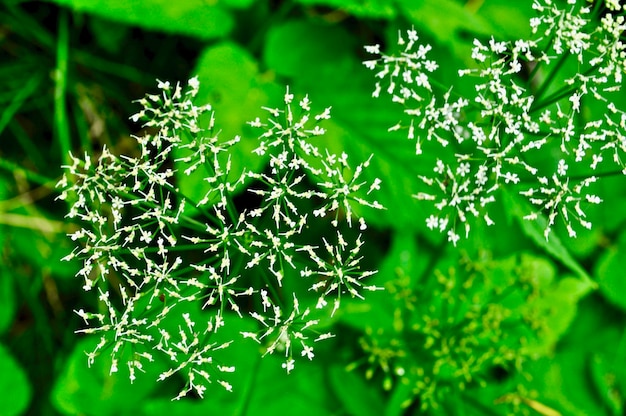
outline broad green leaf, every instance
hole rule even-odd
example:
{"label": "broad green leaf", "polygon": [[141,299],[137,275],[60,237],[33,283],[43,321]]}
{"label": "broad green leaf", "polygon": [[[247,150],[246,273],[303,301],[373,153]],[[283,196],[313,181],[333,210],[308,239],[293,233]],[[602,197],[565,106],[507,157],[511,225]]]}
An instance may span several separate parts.
{"label": "broad green leaf", "polygon": [[364,377],[354,371],[348,371],[344,367],[337,365],[333,365],[330,369],[330,377],[331,385],[341,401],[346,412],[351,415],[368,416],[378,416],[383,414],[384,410],[384,402],[381,394],[371,381],[366,381]]}
{"label": "broad green leaf", "polygon": [[327,414],[332,414],[332,409],[328,408],[328,389],[324,365],[317,357],[311,362],[298,358],[295,369],[289,374],[280,366],[284,359],[270,354],[262,360],[255,383],[252,389],[247,414],[258,416],[273,416],[279,414],[291,414],[301,416],[315,416]]}
{"label": "broad green leaf", "polygon": [[[594,221],[594,227],[603,229],[606,232],[619,232],[624,225],[626,220],[626,188],[624,185],[624,176],[620,174],[618,175],[608,176],[604,177],[599,180],[597,193],[603,197],[604,201],[594,212],[595,216],[591,217]],[[625,103],[619,108],[624,108]],[[616,169],[613,166],[611,170]]]}
{"label": "broad green leaf", "polygon": [[[309,80],[318,77],[329,77],[333,69],[329,66],[331,62],[336,69],[337,64],[345,66],[344,60],[348,59],[357,46],[354,38],[342,27],[338,25],[318,23],[300,20],[290,20],[283,24],[274,26],[267,34],[266,43],[263,53],[263,59],[265,64],[279,75]],[[323,102],[317,105],[324,106]]]}
{"label": "broad green leaf", "polygon": [[254,0],[222,0],[219,2],[226,6],[237,9],[244,9],[249,7],[256,1]]}
{"label": "broad green leaf", "polygon": [[4,333],[10,326],[15,315],[16,309],[15,293],[13,283],[13,275],[9,270],[3,267],[4,268],[0,268],[0,334]]}
{"label": "broad green leaf", "polygon": [[166,0],[148,0],[139,2],[122,0],[51,0],[60,5],[69,7],[75,11],[89,13],[118,22],[141,27],[145,29],[192,36],[203,39],[226,36],[234,25],[233,19],[227,8],[233,1],[228,2],[195,0],[170,1]]}
{"label": "broad green leaf", "polygon": [[536,16],[536,12],[532,8],[532,2],[512,2],[509,0],[496,0],[478,1],[474,0],[466,3],[465,8],[471,10],[475,10],[475,14],[480,18],[490,23],[493,27],[497,29],[496,33],[506,36],[505,38],[497,40],[512,40],[525,38],[529,36],[530,32],[530,27],[529,22],[531,18]]}
{"label": "broad green leaf", "polygon": [[[364,18],[382,18],[389,19],[395,17],[397,12],[393,1],[389,0],[296,0],[303,5],[321,5],[338,9],[338,12],[340,12]],[[331,21],[335,16],[330,14],[326,17]]]}
{"label": "broad green leaf", "polygon": [[4,416],[23,415],[32,397],[32,389],[26,374],[19,363],[15,360],[7,349],[0,343],[0,390],[3,394],[0,394],[0,414]]}
{"label": "broad green leaf", "polygon": [[614,360],[600,354],[594,354],[590,361],[590,369],[591,377],[594,383],[596,391],[603,401],[606,407],[610,410],[610,414],[616,416],[623,415],[624,406],[623,395],[624,391],[619,391],[618,380],[616,377],[618,368]]}
{"label": "broad green leaf", "polygon": [[619,237],[615,245],[604,251],[600,257],[594,269],[594,275],[598,282],[601,293],[613,304],[623,309],[626,309],[626,259],[624,255],[626,248],[626,232],[623,232]]}
{"label": "broad green leaf", "polygon": [[[230,180],[233,180],[240,175],[244,168],[255,171],[260,170],[266,161],[251,152],[258,145],[257,138],[260,134],[245,123],[265,114],[261,107],[267,105],[270,96],[279,95],[279,90],[276,85],[266,80],[259,71],[256,61],[246,50],[232,43],[220,43],[205,50],[196,64],[194,72],[198,76],[201,87],[195,102],[201,105],[210,103],[215,113],[215,124],[221,140],[228,141],[239,135],[242,140],[234,146],[229,153],[232,163]],[[196,201],[201,200],[209,189],[209,185],[204,179],[204,172],[200,169],[188,176],[183,173],[185,165],[179,165],[177,175],[180,188],[184,194]]]}
{"label": "broad green leaf", "polygon": [[537,352],[543,355],[550,353],[554,348],[561,336],[566,333],[575,318],[578,308],[578,303],[581,298],[593,290],[592,286],[586,282],[578,278],[572,277],[566,277],[557,280],[556,282],[551,282],[543,287],[541,295],[533,299],[529,305],[533,312],[542,315],[545,320],[545,326],[539,339],[540,343],[537,347]]}
{"label": "broad green leaf", "polygon": [[462,3],[455,0],[424,0],[420,1],[406,0],[399,0],[400,7],[405,17],[421,31],[429,32],[439,43],[447,45],[459,56],[466,55],[473,37],[480,36],[484,37],[493,36],[497,38],[501,37],[500,31],[488,20],[479,15],[474,13]]}
{"label": "broad green leaf", "polygon": [[76,345],[54,387],[52,394],[52,401],[58,411],[66,414],[113,415],[122,414],[138,408],[149,394],[157,387],[157,375],[167,367],[157,361],[144,366],[145,373],[139,373],[135,382],[131,384],[129,380],[125,361],[121,359],[119,364],[120,372],[110,374],[111,358],[106,352],[100,355],[92,366],[88,367],[85,351],[92,351],[100,339],[91,336],[83,339]]}
{"label": "broad green leaf", "polygon": [[539,395],[532,397],[525,397],[527,404],[539,403],[556,411],[561,415],[576,416],[603,415],[602,408],[590,390],[590,385],[585,375],[585,355],[574,349],[561,351],[553,357],[546,358],[533,362],[525,367],[532,380],[532,384],[528,387],[537,391]]}
{"label": "broad green leaf", "polygon": [[582,416],[593,415],[609,415],[609,408],[597,391],[605,387],[596,385],[597,381],[593,379],[592,370],[597,372],[600,368],[592,369],[593,356],[602,356],[607,364],[611,363],[610,369],[615,375],[622,367],[623,360],[617,352],[624,332],[624,315],[615,314],[615,309],[606,304],[600,296],[588,296],[578,303],[578,312],[568,331],[561,340],[553,357],[548,357],[533,363],[526,368],[533,381],[528,387],[540,392],[538,400],[550,403],[564,415]]}

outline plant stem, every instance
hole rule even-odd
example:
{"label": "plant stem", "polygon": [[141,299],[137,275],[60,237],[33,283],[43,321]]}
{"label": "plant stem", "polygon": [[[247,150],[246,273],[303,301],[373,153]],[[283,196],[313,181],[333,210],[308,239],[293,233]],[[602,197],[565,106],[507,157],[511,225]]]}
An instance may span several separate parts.
{"label": "plant stem", "polygon": [[29,170],[9,160],[4,159],[0,157],[0,169],[3,169],[14,174],[17,173],[21,174],[28,180],[39,185],[52,189],[54,189],[55,180],[44,176],[38,173]]}
{"label": "plant stem", "polygon": [[539,100],[547,90],[558,73],[569,57],[569,54],[562,54],[551,72],[549,73],[544,81],[534,95],[535,99]]}
{"label": "plant stem", "polygon": [[245,416],[247,413],[250,406],[251,399],[253,395],[255,384],[258,377],[260,367],[262,360],[262,356],[258,353],[255,358],[254,364],[249,376],[242,395],[243,400],[239,402],[239,406],[234,410],[233,415],[236,416]]}
{"label": "plant stem", "polygon": [[57,62],[54,79],[55,79],[54,102],[54,119],[56,128],[55,132],[60,145],[61,154],[61,158],[64,164],[70,165],[70,159],[69,155],[71,148],[69,126],[66,105],[66,96],[69,46],[68,13],[65,9],[61,9],[59,15],[59,28],[56,54]]}

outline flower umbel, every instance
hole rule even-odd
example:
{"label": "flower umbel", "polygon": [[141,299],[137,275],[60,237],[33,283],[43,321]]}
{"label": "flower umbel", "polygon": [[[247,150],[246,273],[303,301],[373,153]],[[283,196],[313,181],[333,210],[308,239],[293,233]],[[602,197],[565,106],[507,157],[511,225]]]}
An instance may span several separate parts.
{"label": "flower umbel", "polygon": [[[159,94],[149,95],[138,101],[143,107],[131,120],[144,120],[144,127],[153,133],[137,138],[138,154],[116,156],[105,147],[98,158],[74,156],[58,186],[62,188],[61,198],[71,206],[67,216],[81,224],[70,237],[79,244],[65,259],[83,261],[79,273],[86,291],[97,289],[100,313],[76,311],[89,327],[78,332],[100,335],[100,343],[88,355],[90,364],[99,354],[109,351],[112,357],[111,372],[117,372],[124,348],[132,349],[134,358],[126,364],[132,382],[141,368],[155,360],[166,361],[170,368],[159,375],[161,381],[179,373],[187,380],[176,400],[192,392],[201,398],[214,380],[228,390],[234,388],[226,379],[237,363],[222,363],[220,352],[248,337],[263,345],[265,354],[284,353],[286,372],[292,372],[297,358],[314,359],[314,344],[334,335],[316,330],[320,320],[339,309],[342,295],[362,298],[362,291],[376,288],[362,284],[364,279],[375,272],[361,269],[363,236],[367,226],[358,205],[380,210],[382,206],[368,196],[381,185],[377,179],[371,185],[359,178],[370,159],[352,169],[346,155],[334,155],[314,142],[325,133],[321,123],[330,117],[330,107],[315,115],[307,96],[296,102],[288,88],[284,98],[284,109],[267,108],[268,120],[257,119],[249,124],[263,129],[253,156],[269,156],[269,164],[264,171],[251,171],[232,160],[229,151],[241,141],[239,137],[223,140],[215,130],[215,118],[210,105],[197,106],[193,103],[199,89],[199,80],[193,77],[186,87],[159,81]],[[197,200],[181,192],[178,184],[200,171],[209,190]],[[240,331],[241,339],[226,337],[228,325],[236,319],[247,320],[257,331]],[[243,207],[234,199],[245,185],[249,187],[243,194],[252,200]],[[288,279],[304,279],[306,285],[284,284]],[[309,226],[314,220],[318,233],[312,233]],[[308,285],[317,297],[306,294]],[[332,239],[322,231],[330,228]],[[356,219],[359,230],[352,229]]]}
{"label": "flower umbel", "polygon": [[[576,236],[576,226],[591,227],[586,211],[589,206],[601,203],[601,199],[593,193],[593,185],[599,177],[598,173],[626,172],[624,153],[626,149],[626,113],[615,104],[626,70],[626,46],[621,38],[626,28],[626,15],[616,2],[607,2],[608,11],[598,6],[592,11],[587,2],[570,0],[565,4],[548,0],[534,0],[533,5],[539,16],[530,20],[530,38],[504,42],[495,40],[473,40],[472,57],[474,66],[458,69],[458,75],[473,86],[473,95],[463,96],[452,87],[442,87],[430,80],[438,66],[427,56],[432,46],[422,44],[414,28],[398,35],[398,43],[403,51],[395,55],[386,55],[378,45],[365,47],[366,51],[381,57],[364,62],[366,67],[376,71],[375,98],[385,94],[402,105],[408,121],[391,126],[390,130],[406,129],[408,139],[416,140],[416,154],[430,153],[437,157],[430,173],[420,176],[425,188],[416,191],[416,198],[433,205],[434,211],[426,220],[426,227],[443,233],[455,245],[463,237],[467,237],[475,221],[483,221],[488,227],[494,223],[490,213],[502,192],[512,192],[526,199],[528,207],[527,221],[547,216],[546,239],[558,222],[562,223],[570,237]],[[547,161],[545,155],[553,155],[557,163]],[[585,111],[587,105],[603,111]]]}

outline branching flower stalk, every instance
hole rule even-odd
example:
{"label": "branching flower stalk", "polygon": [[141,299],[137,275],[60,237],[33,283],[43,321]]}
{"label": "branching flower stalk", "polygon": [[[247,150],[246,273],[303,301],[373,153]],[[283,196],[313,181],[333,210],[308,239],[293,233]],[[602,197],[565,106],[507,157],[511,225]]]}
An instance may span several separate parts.
{"label": "branching flower stalk", "polygon": [[490,213],[502,189],[511,190],[528,201],[530,208],[524,218],[531,221],[546,216],[548,221],[544,231],[546,240],[559,220],[570,237],[576,237],[578,227],[592,228],[586,212],[590,206],[600,204],[603,200],[593,192],[594,184],[605,171],[620,171],[626,174],[626,112],[615,104],[626,69],[626,45],[622,40],[626,24],[623,7],[616,1],[597,2],[593,11],[585,1],[534,0],[533,5],[539,16],[530,20],[530,38],[512,41],[474,40],[471,57],[476,66],[458,70],[458,77],[473,81],[474,95],[466,97],[458,94],[452,85],[441,91],[431,79],[439,65],[427,57],[432,46],[421,44],[416,30],[409,30],[397,39],[402,52],[391,56],[382,52],[379,45],[367,46],[366,51],[381,57],[365,62],[366,67],[375,71],[377,80],[373,97],[387,96],[404,107],[405,119],[389,130],[406,129],[408,138],[416,141],[416,154],[437,155],[429,173],[419,176],[425,188],[416,192],[415,198],[433,204],[434,213],[425,219],[428,228],[445,234],[454,246],[463,237],[467,237],[475,221],[482,221],[490,227],[494,222]]}
{"label": "branching flower stalk", "polygon": [[[59,185],[62,190],[60,197],[71,205],[67,216],[82,225],[71,237],[78,245],[64,260],[80,259],[82,267],[78,273],[87,292],[95,291],[101,305],[99,313],[76,311],[88,327],[78,332],[100,336],[96,349],[88,353],[89,364],[107,350],[112,356],[111,374],[120,370],[125,351],[131,351],[131,359],[125,362],[131,381],[153,360],[166,360],[170,367],[159,375],[159,381],[181,374],[187,382],[176,399],[193,392],[201,398],[212,381],[231,391],[227,376],[235,370],[235,363],[220,362],[220,351],[248,337],[261,345],[265,354],[283,354],[286,372],[292,371],[298,357],[313,359],[315,344],[334,335],[317,329],[320,320],[338,310],[342,296],[359,297],[378,288],[366,284],[365,279],[375,272],[361,269],[362,232],[368,226],[356,207],[383,208],[368,196],[380,186],[378,179],[369,184],[360,176],[370,160],[351,168],[346,154],[336,155],[315,145],[315,138],[325,133],[322,122],[330,117],[330,108],[314,115],[308,96],[297,101],[287,88],[283,109],[267,108],[268,120],[255,119],[250,125],[262,130],[252,157],[269,157],[269,166],[261,173],[244,168],[236,173],[230,156],[240,137],[224,140],[215,132],[215,119],[210,105],[197,106],[192,102],[199,89],[199,80],[193,77],[186,87],[159,81],[160,93],[138,100],[143,109],[132,117],[133,121],[145,120],[146,136],[136,137],[140,154],[116,156],[105,147],[98,158],[73,156]],[[201,172],[209,188],[198,202],[180,192],[178,183],[196,172]],[[221,333],[235,318],[256,322],[256,330],[241,331],[241,339],[226,339]],[[259,204],[243,208],[234,199],[243,187]],[[308,229],[311,222],[331,230],[320,239],[311,241]],[[287,279],[302,281],[284,285]]]}
{"label": "branching flower stalk", "polygon": [[[495,261],[487,255],[477,263],[462,255],[458,266],[422,276],[411,275],[398,268],[396,277],[386,283],[389,310],[383,315],[391,318],[368,327],[359,341],[365,356],[350,367],[364,366],[366,378],[382,380],[383,388],[399,399],[396,403],[402,408],[417,407],[425,414],[446,412],[453,397],[470,397],[473,389],[483,388],[494,381],[494,372],[499,371],[518,384],[517,389],[523,389],[526,381],[525,365],[541,354],[541,343],[550,333],[549,314],[546,314],[545,297],[550,288],[544,282],[547,276],[538,273],[537,259],[525,254]],[[526,414],[517,406],[510,414]]]}

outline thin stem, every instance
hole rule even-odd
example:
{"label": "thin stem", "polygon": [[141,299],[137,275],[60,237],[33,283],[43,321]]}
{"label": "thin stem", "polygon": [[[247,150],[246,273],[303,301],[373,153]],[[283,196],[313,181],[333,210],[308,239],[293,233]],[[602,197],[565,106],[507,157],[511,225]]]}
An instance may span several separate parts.
{"label": "thin stem", "polygon": [[[530,113],[533,113],[542,109],[571,95],[571,94],[579,89],[579,86],[566,86],[557,91],[542,102],[539,102],[536,106],[534,103],[530,110]],[[596,69],[592,67],[585,71],[581,76],[587,76]]]}
{"label": "thin stem", "polygon": [[242,394],[243,400],[239,401],[239,406],[234,410],[233,415],[236,416],[245,416],[247,413],[255,390],[255,386],[260,370],[261,363],[263,358],[260,354],[256,354],[255,361],[252,369],[251,370]]}
{"label": "thin stem", "polygon": [[4,159],[0,157],[0,169],[3,169],[13,174],[18,173],[24,176],[29,181],[48,188],[52,189],[54,188],[55,180],[44,176],[38,173],[30,171],[22,166],[15,163],[9,160]]}
{"label": "thin stem", "polygon": [[69,30],[68,13],[65,9],[61,9],[59,16],[59,28],[57,46],[57,66],[55,72],[54,109],[54,118],[56,129],[56,135],[60,145],[61,155],[62,162],[66,165],[70,165],[70,159],[69,155],[71,148],[69,126],[66,105],[67,73],[68,69],[69,41]]}
{"label": "thin stem", "polygon": [[592,176],[597,177],[623,176],[624,174],[624,170],[616,170],[614,171],[609,171],[584,175],[577,175],[569,176],[570,181],[571,180],[583,180],[587,179]]}
{"label": "thin stem", "polygon": [[42,80],[41,74],[37,74],[28,80],[13,97],[11,101],[4,109],[0,118],[0,135],[2,133],[14,116],[17,113],[24,103],[37,89]]}
{"label": "thin stem", "polygon": [[85,51],[73,51],[72,57],[75,62],[106,74],[125,79],[129,81],[138,83],[145,86],[152,85],[154,82],[154,77],[131,66],[104,59],[98,56]]}
{"label": "thin stem", "polygon": [[547,90],[551,86],[552,82],[559,72],[569,57],[570,55],[564,52],[559,58],[552,71],[548,74],[546,78],[534,95],[535,99],[539,100]]}

